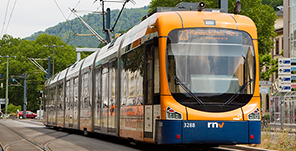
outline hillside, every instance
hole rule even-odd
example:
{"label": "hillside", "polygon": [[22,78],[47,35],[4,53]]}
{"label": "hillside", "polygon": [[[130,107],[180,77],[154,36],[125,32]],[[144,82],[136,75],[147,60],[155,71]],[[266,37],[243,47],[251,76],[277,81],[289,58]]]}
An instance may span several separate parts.
{"label": "hillside", "polygon": [[[45,31],[40,31],[35,33],[29,37],[24,38],[30,40],[34,40],[41,34],[45,34],[56,35],[69,45],[72,45],[76,47],[98,47],[100,43],[98,39],[93,36],[77,36],[74,34],[90,34],[90,32],[81,21],[77,18],[74,19],[67,22],[62,22],[55,26],[47,28]],[[147,5],[146,7],[138,8],[124,9],[116,25],[114,34],[120,32],[124,32],[138,23],[139,23],[142,17],[147,14],[149,8]],[[103,28],[102,20],[102,16],[98,14],[89,14],[82,16],[83,20],[89,24],[98,34],[105,38],[105,34],[102,32]],[[111,28],[115,22],[120,10],[111,10]]]}

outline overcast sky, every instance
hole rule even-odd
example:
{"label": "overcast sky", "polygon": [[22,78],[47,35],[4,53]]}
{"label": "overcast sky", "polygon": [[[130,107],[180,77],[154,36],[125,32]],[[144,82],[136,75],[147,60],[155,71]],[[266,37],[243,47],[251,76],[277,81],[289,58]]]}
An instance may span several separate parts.
{"label": "overcast sky", "polygon": [[[72,9],[76,6],[76,10],[85,10],[78,14],[82,16],[96,10],[97,10],[98,6],[101,12],[100,1],[94,2],[94,0],[0,0],[0,40],[4,34],[8,34],[13,36],[15,38],[24,38],[29,36],[39,31],[43,31],[49,27],[56,25],[60,22],[64,22],[67,19],[72,19],[75,17],[73,13],[70,12],[69,7]],[[134,6],[131,2],[127,3],[125,8],[137,8],[149,5],[151,0],[133,0],[137,3]],[[124,3],[105,3],[105,8],[110,7],[112,11],[112,9],[120,9]],[[108,0],[111,1],[116,1],[114,0]],[[123,1],[121,0],[115,0],[118,1]]]}

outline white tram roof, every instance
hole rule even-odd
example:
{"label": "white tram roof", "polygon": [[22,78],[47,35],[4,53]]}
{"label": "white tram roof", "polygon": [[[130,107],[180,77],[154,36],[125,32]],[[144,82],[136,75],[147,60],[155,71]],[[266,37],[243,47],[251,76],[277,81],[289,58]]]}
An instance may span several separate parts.
{"label": "white tram roof", "polygon": [[50,86],[51,85],[57,82],[58,78],[60,74],[60,72],[56,74],[52,77],[52,78],[50,82]]}
{"label": "white tram roof", "polygon": [[70,66],[68,70],[67,77],[66,75],[67,80],[71,78],[79,75],[79,71],[82,64],[84,60],[85,59],[81,60],[80,60],[76,62],[71,66]]}
{"label": "white tram roof", "polygon": [[69,68],[69,67],[60,72],[60,74],[58,78],[58,81],[60,81],[64,79]]}
{"label": "white tram roof", "polygon": [[51,78],[50,78],[46,80],[45,83],[45,87],[48,87],[50,84]]}
{"label": "white tram roof", "polygon": [[94,62],[94,60],[96,56],[96,55],[99,51],[100,50],[96,51],[84,59],[85,60],[83,64],[82,65],[81,71],[84,71],[86,69],[91,69]]}
{"label": "white tram roof", "polygon": [[147,28],[152,24],[150,23],[156,22],[154,21],[158,18],[154,17],[150,17],[146,19],[135,26],[127,32],[123,43],[122,46],[123,47],[124,47],[141,38],[144,37],[147,31]]}
{"label": "white tram roof", "polygon": [[[95,66],[96,64],[96,66],[102,63],[104,63],[109,60],[115,57],[111,55],[117,52],[118,52],[119,47],[123,37],[125,36],[120,36],[115,39],[110,43],[101,49],[101,50],[98,54],[96,60]],[[102,60],[102,59],[106,59],[107,60]]]}

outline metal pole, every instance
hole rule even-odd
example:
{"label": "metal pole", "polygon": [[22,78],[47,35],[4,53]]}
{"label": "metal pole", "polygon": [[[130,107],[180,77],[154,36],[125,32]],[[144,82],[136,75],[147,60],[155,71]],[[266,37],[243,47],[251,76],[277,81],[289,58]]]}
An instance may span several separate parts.
{"label": "metal pole", "polygon": [[219,8],[225,10],[225,13],[228,13],[228,0],[219,0]]}
{"label": "metal pole", "polygon": [[39,120],[41,120],[41,108],[42,102],[42,98],[40,96],[40,102],[38,103],[40,103],[39,116]]}
{"label": "metal pole", "polygon": [[9,58],[8,60],[9,56],[7,54],[6,58],[7,56],[7,65],[6,80],[6,94],[5,109],[5,115],[7,118],[7,114],[8,102],[8,84],[9,70]]}
{"label": "metal pole", "polygon": [[51,67],[50,62],[50,55],[48,58],[48,78],[47,79],[51,78],[50,77],[50,65]]}
{"label": "metal pole", "polygon": [[106,19],[106,30],[107,28],[106,35],[106,39],[109,44],[111,42],[110,35],[110,23],[111,17],[110,19],[111,13],[110,8],[107,8]]}
{"label": "metal pole", "polygon": [[52,46],[53,50],[53,69],[52,72],[53,70],[52,74],[54,77],[54,48],[57,46],[54,45]]}
{"label": "metal pole", "polygon": [[26,94],[27,96],[27,81],[26,83],[27,74],[25,74],[24,79],[24,97],[23,112],[23,117],[26,118],[26,111],[27,99]]}
{"label": "metal pole", "polygon": [[284,115],[284,105],[285,101],[284,103],[285,98],[282,94],[281,96],[281,100],[280,104],[281,102],[280,111],[280,120],[281,130],[283,130],[284,118],[283,113]]}

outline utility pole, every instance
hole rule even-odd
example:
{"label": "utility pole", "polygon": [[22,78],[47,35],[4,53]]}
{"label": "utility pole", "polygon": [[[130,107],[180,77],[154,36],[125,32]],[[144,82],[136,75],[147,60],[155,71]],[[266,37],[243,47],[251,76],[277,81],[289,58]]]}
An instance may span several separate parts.
{"label": "utility pole", "polygon": [[227,12],[228,14],[228,0],[219,0],[219,8],[224,10],[226,14]]}
{"label": "utility pole", "polygon": [[23,117],[26,118],[26,113],[27,99],[27,84],[26,79],[28,76],[26,73],[24,76],[24,97],[23,112]]}
{"label": "utility pole", "polygon": [[54,75],[54,51],[55,47],[65,47],[63,45],[59,46],[54,45],[50,46],[45,45],[42,47],[49,47],[53,48],[53,64],[52,75]]}
{"label": "utility pole", "polygon": [[106,33],[106,39],[109,44],[111,41],[110,27],[111,29],[110,24],[111,17],[110,19],[111,13],[110,8],[106,8],[108,9],[105,11],[107,11],[106,16],[106,28],[105,33],[106,31],[105,35]]}
{"label": "utility pole", "polygon": [[16,56],[12,56],[6,55],[8,56],[0,56],[0,58],[5,57],[7,58],[7,64],[6,79],[6,94],[5,109],[5,115],[7,118],[7,114],[8,102],[8,85],[9,71],[9,58],[16,58]]}

